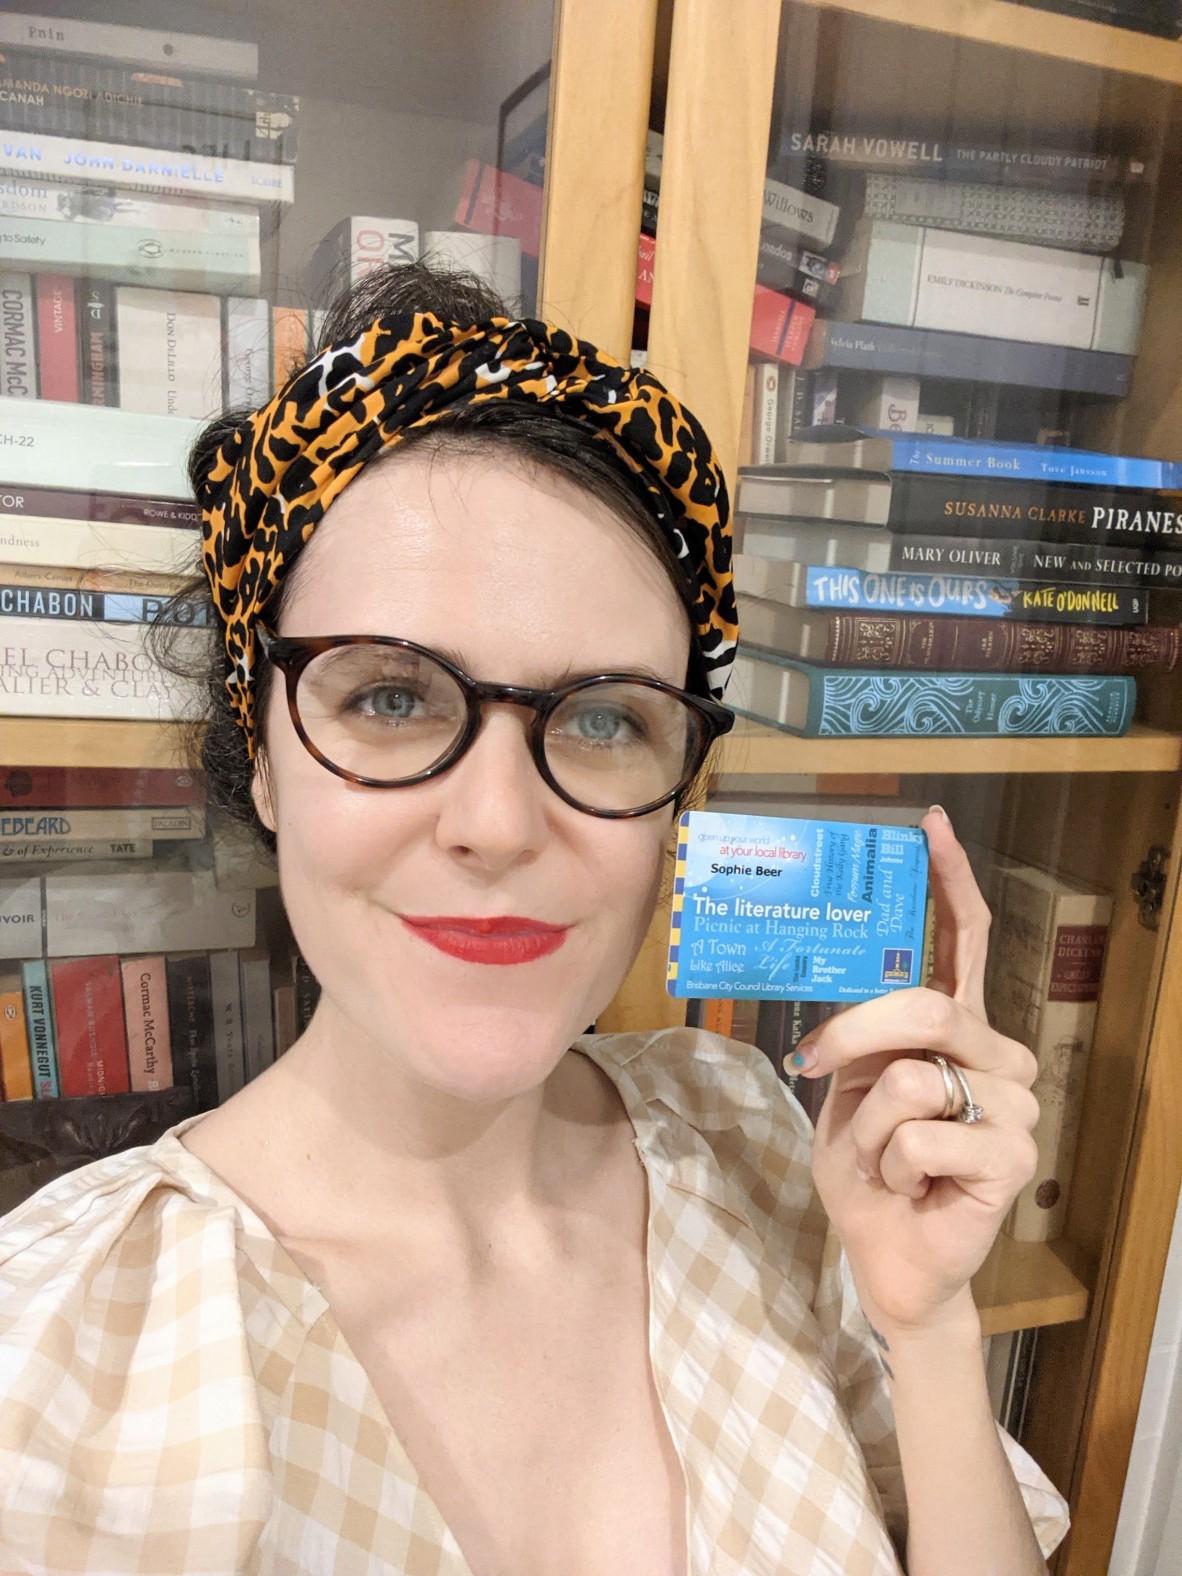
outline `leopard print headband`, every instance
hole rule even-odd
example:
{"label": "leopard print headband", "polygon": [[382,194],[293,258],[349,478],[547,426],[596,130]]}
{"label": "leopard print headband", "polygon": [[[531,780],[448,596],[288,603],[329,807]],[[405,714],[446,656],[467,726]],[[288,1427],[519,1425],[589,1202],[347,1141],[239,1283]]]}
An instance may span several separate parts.
{"label": "leopard print headband", "polygon": [[638,479],[671,546],[698,591],[693,614],[710,694],[722,699],[739,631],[732,577],[728,496],[723,477],[701,424],[652,375],[630,370],[591,345],[541,321],[494,318],[475,326],[461,326],[430,314],[402,313],[379,318],[352,342],[334,344],[310,362],[221,446],[196,494],[203,518],[203,562],[225,633],[228,693],[252,758],[255,752],[254,679],[258,657],[257,626],[271,596],[331,503],[372,458],[461,405],[516,398],[561,408],[562,414],[588,423]]}

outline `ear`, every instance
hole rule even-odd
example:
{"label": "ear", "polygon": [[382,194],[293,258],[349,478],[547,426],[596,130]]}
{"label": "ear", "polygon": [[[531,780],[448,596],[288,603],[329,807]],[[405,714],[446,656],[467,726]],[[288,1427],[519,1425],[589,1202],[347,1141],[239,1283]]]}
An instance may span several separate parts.
{"label": "ear", "polygon": [[264,826],[274,835],[276,831],[276,819],[266,757],[261,751],[256,756],[251,786],[251,795],[257,813]]}

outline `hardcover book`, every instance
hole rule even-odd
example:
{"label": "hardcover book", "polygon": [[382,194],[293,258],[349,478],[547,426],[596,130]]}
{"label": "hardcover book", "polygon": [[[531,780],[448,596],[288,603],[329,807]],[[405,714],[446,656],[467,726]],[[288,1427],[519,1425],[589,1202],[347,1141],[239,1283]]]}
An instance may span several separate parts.
{"label": "hardcover book", "polygon": [[[207,604],[194,601],[175,601],[171,598],[79,589],[62,589],[52,586],[6,584],[0,579],[0,622],[9,617],[98,622],[121,622],[145,624],[166,623],[198,628],[210,626],[213,621]],[[0,577],[7,572],[8,566],[0,566]]]}
{"label": "hardcover book", "polygon": [[803,737],[1028,736],[1123,736],[1132,724],[1136,697],[1134,679],[1127,677],[941,673],[908,673],[819,667],[743,647],[735,658],[733,710]]}
{"label": "hardcover book", "polygon": [[[90,624],[28,618],[4,620],[0,650],[0,716],[45,716],[179,720],[192,713],[195,699],[191,684],[158,663],[148,641],[149,626],[129,623]],[[178,633],[181,650],[193,659],[204,649],[208,638],[204,630]]]}
{"label": "hardcover book", "polygon": [[53,838],[101,841],[115,839],[181,840],[203,837],[205,832],[205,808],[191,804],[187,805],[67,809],[26,806],[11,808],[0,805],[0,840],[34,842]]}
{"label": "hardcover book", "polygon": [[65,839],[31,840],[0,839],[0,863],[7,867],[36,865],[48,862],[88,863],[99,860],[118,860],[149,859],[153,857],[154,845],[150,839],[107,840]]}
{"label": "hardcover book", "polygon": [[1058,191],[872,172],[866,175],[864,217],[990,236],[1063,249],[1102,254],[1112,252],[1120,242],[1125,222],[1125,200],[1117,190],[1082,192]]}
{"label": "hardcover book", "polygon": [[986,181],[990,183],[1075,188],[1099,185],[1140,185],[1152,179],[1155,173],[1145,160],[1132,155],[1045,147],[1009,147],[993,144],[955,142],[939,138],[908,138],[842,126],[822,129],[787,127],[780,136],[781,151],[788,156],[820,158],[834,165],[931,175],[947,179]]}
{"label": "hardcover book", "polygon": [[4,1100],[8,1102],[35,1098],[24,1002],[23,982],[20,972],[0,972],[0,1084]]}
{"label": "hardcover book", "polygon": [[57,808],[113,808],[146,805],[190,806],[204,799],[204,783],[194,773],[163,768],[29,767],[4,767],[0,769],[0,807],[19,808],[29,804]]}
{"label": "hardcover book", "polygon": [[192,528],[200,531],[201,523],[200,511],[192,499],[175,499],[49,487],[26,486],[19,483],[0,483],[0,519],[42,517],[64,520],[75,520]]}
{"label": "hardcover book", "polygon": [[90,957],[55,960],[50,967],[59,1064],[60,1092],[63,1097],[91,1096],[126,1092],[130,1089],[121,971],[117,956]]}

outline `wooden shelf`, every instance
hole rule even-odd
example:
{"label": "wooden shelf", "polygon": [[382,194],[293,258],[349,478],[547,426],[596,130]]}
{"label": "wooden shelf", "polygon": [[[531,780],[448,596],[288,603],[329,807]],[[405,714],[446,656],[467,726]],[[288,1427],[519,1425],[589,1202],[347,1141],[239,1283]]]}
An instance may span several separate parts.
{"label": "wooden shelf", "polygon": [[1023,1328],[1071,1322],[1086,1317],[1089,1300],[1090,1267],[1068,1242],[1041,1243],[1016,1242],[1003,1234],[998,1237],[986,1261],[973,1280],[973,1292],[986,1336]]}
{"label": "wooden shelf", "polygon": [[1176,773],[1182,765],[1182,737],[1136,724],[1125,738],[896,738],[806,739],[741,718],[723,741],[717,770],[737,774],[975,774]]}
{"label": "wooden shelf", "polygon": [[0,717],[0,766],[179,768],[189,764],[185,757],[185,725],[144,721],[115,721]]}
{"label": "wooden shelf", "polygon": [[969,41],[985,43],[1171,83],[1182,83],[1182,43],[1001,0],[799,0],[804,4],[941,33]]}

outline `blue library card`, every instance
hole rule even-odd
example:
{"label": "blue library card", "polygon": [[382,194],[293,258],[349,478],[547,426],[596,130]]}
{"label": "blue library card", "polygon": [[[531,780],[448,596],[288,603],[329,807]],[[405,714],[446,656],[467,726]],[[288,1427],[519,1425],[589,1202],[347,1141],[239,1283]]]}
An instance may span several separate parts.
{"label": "blue library card", "polygon": [[925,834],[913,827],[691,811],[680,817],[667,987],[674,997],[745,997],[856,1002],[920,983],[923,957],[928,858]]}

